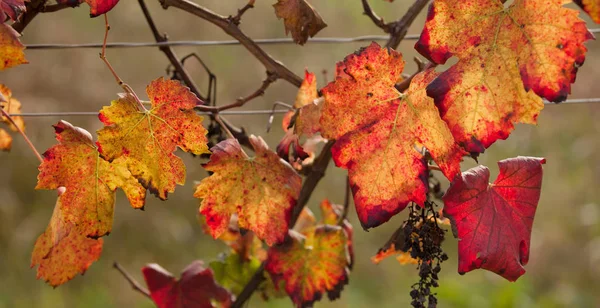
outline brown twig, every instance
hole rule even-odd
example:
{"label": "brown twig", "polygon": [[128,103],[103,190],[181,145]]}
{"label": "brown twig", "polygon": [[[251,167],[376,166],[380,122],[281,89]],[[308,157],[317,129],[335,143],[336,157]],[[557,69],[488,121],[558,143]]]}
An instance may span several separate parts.
{"label": "brown twig", "polygon": [[[331,160],[331,148],[335,141],[329,141],[323,148],[319,156],[315,160],[314,164],[303,185],[295,207],[294,207],[290,225],[294,226],[303,208],[304,208],[318,183],[323,177],[328,166]],[[234,308],[241,308],[253,293],[260,285],[264,279],[264,269],[265,263],[263,262],[246,285],[231,307]]]}
{"label": "brown twig", "polygon": [[[175,69],[179,74],[185,84],[189,87],[191,91],[195,94],[203,101],[207,100],[200,92],[198,88],[184,67],[176,54],[173,49],[169,46],[160,46],[159,48],[166,56]],[[144,1],[145,0],[138,0],[140,6],[151,30],[155,38],[156,42],[167,42],[168,38],[166,34],[161,34],[158,30],[156,26]]]}
{"label": "brown twig", "polygon": [[[43,158],[42,156],[37,150],[31,141],[27,136],[24,131],[20,128],[14,120],[4,109],[0,107],[0,110],[2,114],[2,116],[6,118],[16,129],[23,138],[34,153],[40,162],[41,163],[43,163]],[[0,94],[0,100],[5,101],[3,97]]]}
{"label": "brown twig", "polygon": [[108,20],[107,14],[104,14],[105,24],[105,32],[102,49],[100,55],[99,55],[101,59],[106,65],[112,74],[116,81],[119,86],[123,88],[124,91],[132,96],[135,100],[140,108],[141,111],[147,111],[146,107],[143,104],[137,95],[130,86],[123,82],[114,69],[108,60],[106,56],[106,45],[108,37],[108,34],[110,30],[110,26]]}
{"label": "brown twig", "polygon": [[26,11],[20,16],[19,20],[12,24],[13,29],[20,33],[22,33],[25,28],[43,9],[45,5],[48,0],[33,0],[25,3]]}
{"label": "brown twig", "polygon": [[243,7],[240,9],[238,9],[238,12],[236,16],[231,16],[230,15],[229,20],[236,25],[239,25],[241,21],[241,18],[246,11],[252,8],[254,8],[255,0],[249,0],[247,4]]}
{"label": "brown twig", "polygon": [[[267,78],[263,82],[259,88],[251,94],[243,98],[239,98],[233,103],[223,106],[217,107],[217,112],[220,112],[226,110],[243,106],[246,103],[258,97],[263,96],[267,88],[273,83],[277,80],[277,76],[267,71]],[[198,107],[201,111],[202,108],[207,106],[200,106]],[[203,111],[209,111],[208,109]]]}
{"label": "brown twig", "polygon": [[130,284],[133,289],[146,296],[146,297],[151,299],[151,296],[149,291],[138,283],[118,262],[114,262],[113,267],[119,271],[123,276]]}
{"label": "brown twig", "polygon": [[428,4],[429,0],[416,0],[403,17],[399,21],[394,22],[390,32],[391,34],[390,38],[386,44],[386,47],[396,49],[399,45],[406,35],[409,28],[415,19],[422,10]]}
{"label": "brown twig", "polygon": [[389,33],[393,29],[394,23],[385,23],[383,18],[379,17],[372,9],[370,5],[368,0],[361,0],[364,12],[362,13],[369,17],[377,27],[381,28],[384,32]]}
{"label": "brown twig", "polygon": [[79,7],[81,3],[75,2],[71,4],[67,2],[62,4],[60,3],[49,5],[44,5],[40,12],[45,13],[49,13],[58,11],[69,8],[74,8]]}
{"label": "brown twig", "polygon": [[271,74],[274,74],[277,78],[281,78],[298,87],[302,84],[302,78],[292,72],[281,63],[275,60],[261,48],[238,27],[239,26],[232,22],[228,18],[215,13],[199,5],[188,0],[159,0],[165,10],[172,6],[197,16],[217,26],[231,36],[236,39],[265,66],[266,70]]}

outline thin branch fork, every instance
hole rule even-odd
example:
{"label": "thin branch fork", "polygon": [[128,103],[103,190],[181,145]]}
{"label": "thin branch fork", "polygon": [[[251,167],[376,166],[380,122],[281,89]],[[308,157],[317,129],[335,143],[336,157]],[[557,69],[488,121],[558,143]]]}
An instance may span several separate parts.
{"label": "thin branch fork", "polygon": [[241,21],[241,18],[246,11],[252,8],[254,8],[255,0],[249,0],[247,4],[243,7],[240,9],[238,9],[238,12],[236,16],[230,16],[228,19],[233,23],[236,25],[239,25]]}
{"label": "thin branch fork", "polygon": [[187,0],[159,0],[162,6],[166,9],[172,6],[195,15],[217,26],[231,36],[236,39],[265,66],[266,70],[277,77],[285,80],[299,88],[303,79],[291,71],[281,63],[275,60],[261,48],[250,38],[233,22],[228,18],[215,13],[197,4]]}
{"label": "thin branch fork", "polygon": [[384,19],[380,17],[374,12],[369,3],[369,0],[361,0],[364,12],[363,14],[367,15],[373,22],[374,24],[380,28],[386,33],[390,33],[394,27],[394,23],[385,23]]}
{"label": "thin branch fork", "polygon": [[423,9],[429,2],[429,0],[416,0],[401,19],[394,23],[391,32],[390,38],[386,44],[386,47],[394,49],[397,49],[401,41],[403,40],[407,33],[409,28],[419,14]]}
{"label": "thin branch fork", "polygon": [[151,299],[151,297],[150,292],[135,280],[119,263],[115,262],[114,261],[113,267],[119,271],[122,275],[130,284],[133,289],[138,292],[146,296],[146,297]]}

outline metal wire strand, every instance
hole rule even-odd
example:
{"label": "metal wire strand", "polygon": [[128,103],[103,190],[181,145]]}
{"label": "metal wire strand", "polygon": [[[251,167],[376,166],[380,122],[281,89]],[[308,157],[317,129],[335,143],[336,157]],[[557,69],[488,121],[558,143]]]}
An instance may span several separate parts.
{"label": "metal wire strand", "polygon": [[[236,40],[185,40],[181,41],[153,42],[123,42],[107,43],[106,48],[130,48],[149,47],[172,46],[217,46],[238,45],[241,43]],[[371,41],[385,41],[389,39],[389,36],[381,35],[368,35],[346,38],[340,37],[323,37],[312,38],[308,40],[309,43],[324,44],[332,44]],[[26,44],[26,48],[30,50],[55,49],[97,48],[101,48],[103,43],[84,43],[82,44]],[[271,38],[267,39],[259,39],[253,40],[258,44],[264,45],[285,44],[294,43],[292,38]],[[405,40],[417,40],[420,35],[418,34],[405,35]],[[600,33],[600,28],[596,29],[587,29],[592,33]]]}
{"label": "metal wire strand", "polygon": [[[35,112],[15,114],[10,114],[10,116],[31,117],[50,117],[73,116],[97,116],[98,112],[93,111],[89,112]],[[273,110],[270,109],[266,110],[249,110],[227,111],[223,111],[218,114],[225,115],[241,115],[245,116],[250,115],[263,115],[280,114],[287,113],[289,110]],[[569,99],[563,102],[559,103],[553,103],[548,101],[544,101],[544,104],[549,105],[579,104],[600,103],[600,97],[597,98]],[[205,112],[198,112],[198,114],[203,115],[208,115],[211,113]]]}

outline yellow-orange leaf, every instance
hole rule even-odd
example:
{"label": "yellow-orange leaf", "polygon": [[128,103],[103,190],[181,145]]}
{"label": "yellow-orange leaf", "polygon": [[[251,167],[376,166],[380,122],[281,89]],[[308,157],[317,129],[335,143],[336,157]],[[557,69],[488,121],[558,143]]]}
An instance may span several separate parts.
{"label": "yellow-orange leaf", "polygon": [[172,153],[179,147],[183,150],[197,155],[205,153],[209,153],[207,145],[206,130],[202,125],[203,118],[197,114],[193,109],[200,101],[189,89],[183,86],[177,81],[165,80],[161,77],[150,84],[146,89],[151,102],[151,109],[147,111],[140,111],[133,97],[126,95],[101,110],[99,116],[105,127],[98,131],[98,144],[101,155],[109,161],[122,157],[128,169],[139,182],[161,199],[165,200],[168,193],[174,191],[176,184],[182,185],[185,181],[185,167],[183,161]]}
{"label": "yellow-orange leaf", "polygon": [[578,67],[583,64],[587,50],[583,43],[593,37],[588,31],[584,22],[577,17],[578,11],[562,7],[564,0],[517,0],[505,9],[502,1],[490,0],[462,1],[458,0],[437,0],[430,8],[426,24],[415,49],[436,63],[444,64],[452,55],[459,58],[459,62],[443,73],[427,87],[427,92],[435,101],[443,118],[448,124],[457,142],[474,154],[481,153],[498,139],[506,139],[514,127],[515,122],[535,124],[539,113],[543,106],[540,96],[554,102],[564,101],[570,92],[570,84],[574,81]]}
{"label": "yellow-orange leaf", "polygon": [[438,74],[430,68],[414,77],[406,94],[399,94],[394,86],[402,71],[404,64],[400,53],[373,44],[349,56],[337,65],[338,77],[322,90],[325,98],[321,120],[322,134],[327,138],[337,139],[331,151],[336,165],[348,170],[358,216],[364,229],[378,226],[406,207],[409,201],[424,205],[428,188],[427,175],[427,162],[418,147],[425,146],[447,177],[451,179],[460,172],[460,162],[464,153],[456,144],[445,122],[441,119],[432,99],[426,96],[425,88]]}
{"label": "yellow-orange leaf", "polygon": [[296,203],[301,186],[301,177],[295,172],[291,166],[279,158],[276,153],[269,150],[267,145],[261,137],[250,136],[250,141],[256,153],[256,157],[250,158],[246,156],[237,140],[229,139],[221,142],[211,149],[213,153],[210,162],[204,165],[207,170],[214,172],[211,176],[203,179],[196,189],[194,196],[201,199],[200,213],[204,215],[213,237],[217,238],[226,231],[232,215],[237,214],[239,227],[253,231],[260,238],[270,245],[283,241],[287,232],[292,209]]}
{"label": "yellow-orange leaf", "polygon": [[59,189],[61,193],[49,225],[45,233],[40,236],[36,242],[32,258],[32,266],[39,265],[37,278],[43,278],[53,285],[59,285],[74,277],[79,272],[83,273],[91,263],[97,259],[101,250],[102,240],[96,239],[109,233],[112,226],[116,187],[122,187],[133,207],[140,208],[144,205],[145,191],[118,160],[111,163],[101,159],[89,132],[61,120],[54,127],[59,144],[52,147],[44,153],[44,160],[39,169],[37,189]]}
{"label": "yellow-orange leaf", "polygon": [[317,86],[317,82],[315,74],[305,70],[305,77],[301,85],[297,94],[295,102],[293,107],[297,109],[309,104],[318,98]]}
{"label": "yellow-orange leaf", "polygon": [[12,138],[5,130],[0,128],[0,150],[3,151],[10,151],[12,146]]}
{"label": "yellow-orange leaf", "polygon": [[348,239],[344,230],[340,226],[322,225],[302,234],[290,230],[291,243],[281,246],[273,246],[269,251],[265,269],[271,276],[277,288],[284,282],[286,291],[296,306],[301,307],[311,306],[313,302],[320,300],[323,294],[327,293],[328,297],[333,300],[339,297],[344,285],[347,284],[351,261],[347,248]]}
{"label": "yellow-orange leaf", "polygon": [[6,24],[0,24],[0,70],[2,70],[22,64],[29,63],[26,59],[23,51],[26,47],[19,41],[20,34],[17,32],[10,26]]}
{"label": "yellow-orange leaf", "polygon": [[[2,95],[2,99],[0,99],[0,106],[6,113],[11,114],[21,114],[21,103],[17,99],[12,96],[12,91],[6,86],[0,83],[0,94]],[[14,126],[8,119],[1,115],[0,116],[0,120],[5,123],[8,124],[12,131],[18,131],[18,127],[20,130],[25,131],[25,124],[23,118],[19,116],[10,116],[17,126]]]}
{"label": "yellow-orange leaf", "polygon": [[307,40],[309,36],[312,37],[327,26],[315,9],[305,0],[278,0],[276,4],[273,5],[278,18],[284,18],[285,34],[292,33],[293,40],[298,44],[303,45]]}

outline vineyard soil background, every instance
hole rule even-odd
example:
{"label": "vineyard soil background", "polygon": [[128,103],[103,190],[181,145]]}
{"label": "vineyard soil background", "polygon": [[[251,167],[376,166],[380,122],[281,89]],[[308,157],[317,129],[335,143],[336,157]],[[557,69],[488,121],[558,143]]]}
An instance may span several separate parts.
{"label": "vineyard soil background", "polygon": [[[490,272],[479,270],[460,276],[457,272],[456,240],[449,235],[443,247],[451,259],[444,263],[437,292],[441,307],[590,307],[600,305],[600,176],[600,104],[567,104],[546,107],[540,116],[538,126],[518,125],[507,141],[499,141],[480,156],[479,163],[490,167],[492,181],[498,173],[496,161],[520,155],[545,157],[543,187],[531,238],[531,252],[526,274],[513,284]],[[38,162],[21,137],[16,136],[11,153],[0,153],[0,307],[152,307],[154,303],[130,289],[128,282],[111,266],[116,260],[139,280],[143,281],[140,270],[146,263],[158,263],[175,274],[195,259],[213,260],[226,246],[203,233],[197,219],[198,200],[192,198],[195,182],[207,176],[198,158],[180,153],[187,167],[187,182],[163,203],[149,195],[144,212],[131,209],[122,192],[118,192],[113,229],[105,244],[100,260],[71,282],[54,289],[35,277],[34,270],[29,268],[32,247],[39,234],[45,229],[55,204],[55,195],[47,191],[35,191]],[[93,111],[109,104],[121,91],[98,55],[99,49],[70,49],[66,50],[27,50],[27,58],[31,64],[3,71],[0,79],[23,104],[23,112]],[[353,205],[348,215],[354,226],[355,264],[341,298],[333,303],[325,299],[315,305],[322,307],[397,307],[410,302],[408,291],[417,278],[414,265],[399,265],[392,257],[376,266],[369,260],[407,216],[406,210],[387,223],[366,233],[361,230]],[[179,56],[196,51],[218,78],[218,104],[225,104],[254,91],[265,77],[264,67],[242,47],[238,46],[176,47]],[[22,38],[23,44],[100,42],[104,34],[104,18],[88,19],[87,6],[39,16],[27,27]],[[328,81],[332,80],[336,62],[368,43],[324,44],[308,42],[303,48],[292,44],[263,46],[265,50],[300,76],[305,68],[316,73],[319,89],[326,84],[321,71],[326,69]],[[169,61],[158,48],[108,49],[108,57],[122,78],[141,96],[148,82],[164,74]],[[382,33],[363,13],[359,0],[312,0],[313,4],[328,25],[317,37],[347,37]],[[168,32],[170,40],[217,40],[232,39],[216,27],[194,16],[176,9],[163,10],[157,1],[146,1],[161,32]],[[109,42],[155,41],[137,2],[123,0],[109,15],[111,26]],[[244,16],[241,27],[252,38],[284,37],[283,25],[273,14],[272,1],[259,0]],[[600,97],[600,42],[590,41],[585,65],[580,68],[570,98]],[[324,197],[341,204],[344,198],[346,171],[331,165],[307,206],[315,209]],[[272,131],[265,133],[268,115],[226,116],[233,123],[243,125],[249,133],[261,135],[273,150],[283,134],[280,126],[281,116],[276,116]],[[51,125],[56,124],[60,117],[26,118],[28,135],[39,150],[43,151],[56,143]],[[251,101],[243,109],[270,109],[275,100],[293,104],[298,89],[280,79],[269,88],[264,97]],[[393,3],[371,1],[372,8],[387,21],[398,19],[413,1],[397,0]],[[231,14],[246,3],[242,0],[196,2],[224,15]],[[415,72],[413,40],[404,40],[398,49],[407,61],[405,72]],[[93,132],[103,125],[94,117],[61,117],[67,121]],[[262,303],[256,294],[248,307],[291,307],[289,297]],[[208,81],[200,65],[188,66],[200,88],[205,89]],[[408,34],[419,34],[425,21],[425,9],[409,29]],[[477,163],[466,158],[462,165],[463,172]],[[588,28],[599,27],[590,21]],[[582,13],[581,17],[589,22],[589,17]]]}

